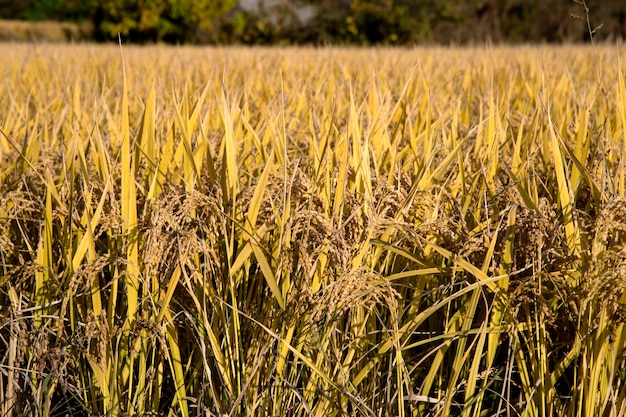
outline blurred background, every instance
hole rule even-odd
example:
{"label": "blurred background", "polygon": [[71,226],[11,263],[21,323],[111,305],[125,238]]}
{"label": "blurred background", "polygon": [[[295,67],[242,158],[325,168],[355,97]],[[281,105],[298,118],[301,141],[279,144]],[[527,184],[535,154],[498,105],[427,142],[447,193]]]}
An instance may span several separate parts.
{"label": "blurred background", "polygon": [[242,44],[311,44],[315,45],[342,44],[368,45],[377,44],[481,44],[486,42],[501,43],[555,43],[588,42],[592,32],[594,40],[615,42],[626,34],[626,0],[535,0],[233,0],[0,0],[0,40],[78,41],[89,40],[104,41],[117,40],[119,33],[125,42],[139,43]]}

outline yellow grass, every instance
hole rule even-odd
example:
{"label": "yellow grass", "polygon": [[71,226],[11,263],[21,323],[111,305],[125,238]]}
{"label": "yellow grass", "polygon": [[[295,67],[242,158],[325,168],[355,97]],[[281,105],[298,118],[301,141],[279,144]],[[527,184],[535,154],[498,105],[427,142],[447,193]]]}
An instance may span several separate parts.
{"label": "yellow grass", "polygon": [[465,416],[622,416],[626,410],[626,331],[626,201],[625,197],[626,95],[621,48],[572,46],[384,49],[261,49],[231,48],[2,45],[0,99],[0,350],[0,400],[1,415],[116,415]]}
{"label": "yellow grass", "polygon": [[34,42],[59,42],[64,43],[68,42],[86,40],[92,38],[93,32],[93,26],[90,22],[81,24],[77,24],[68,22],[44,21],[38,22],[0,19],[0,41],[5,42]]}

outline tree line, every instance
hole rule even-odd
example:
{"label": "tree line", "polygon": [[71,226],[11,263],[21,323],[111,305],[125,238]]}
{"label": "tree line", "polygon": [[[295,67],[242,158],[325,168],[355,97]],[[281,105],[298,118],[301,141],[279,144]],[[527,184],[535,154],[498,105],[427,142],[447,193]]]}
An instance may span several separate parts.
{"label": "tree line", "polygon": [[[90,22],[94,40],[116,40],[119,34],[126,40],[132,42],[275,44],[421,44],[428,43],[461,44],[482,43],[486,41],[515,43],[528,42],[585,42],[592,37],[596,40],[611,40],[623,37],[626,32],[626,2],[619,0],[439,0],[288,0],[276,2],[271,10],[261,9],[255,12],[242,8],[237,0],[0,0],[1,17],[7,19]],[[316,13],[310,20],[302,21],[294,11],[307,5],[313,7]]]}

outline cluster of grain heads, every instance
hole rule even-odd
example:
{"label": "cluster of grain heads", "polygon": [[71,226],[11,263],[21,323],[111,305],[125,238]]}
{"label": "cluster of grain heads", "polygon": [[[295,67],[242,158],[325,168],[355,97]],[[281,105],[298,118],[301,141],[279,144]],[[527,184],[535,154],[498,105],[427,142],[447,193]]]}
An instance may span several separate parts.
{"label": "cluster of grain heads", "polygon": [[[123,48],[100,46],[11,46],[0,60],[0,69],[11,83],[0,84],[0,414],[4,415],[134,415],[447,416],[521,415],[530,416],[623,415],[626,410],[624,308],[626,304],[626,202],[625,197],[626,91],[622,65],[615,70],[617,50],[577,48],[421,49],[412,50]],[[605,65],[604,78],[598,78],[593,65]]]}

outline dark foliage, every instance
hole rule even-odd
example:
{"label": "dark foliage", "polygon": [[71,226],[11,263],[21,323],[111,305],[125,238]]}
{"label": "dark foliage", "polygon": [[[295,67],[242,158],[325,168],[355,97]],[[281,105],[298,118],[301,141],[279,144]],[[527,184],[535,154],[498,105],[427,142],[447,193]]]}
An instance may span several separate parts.
{"label": "dark foliage", "polygon": [[[619,0],[587,0],[588,11],[580,0],[378,0],[286,0],[274,3],[272,7],[262,7],[255,13],[240,7],[238,0],[155,0],[0,0],[0,19],[92,21],[95,30],[94,35],[97,40],[116,40],[119,33],[124,39],[133,42],[212,43],[275,44],[421,44],[425,43],[462,44],[482,43],[488,41],[498,43],[547,42],[551,43],[589,41],[591,31],[596,40],[610,40],[623,37],[626,32],[626,3]],[[303,22],[294,16],[294,10],[307,6],[314,6],[317,12],[316,16]]]}

